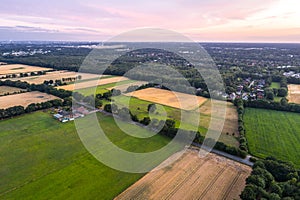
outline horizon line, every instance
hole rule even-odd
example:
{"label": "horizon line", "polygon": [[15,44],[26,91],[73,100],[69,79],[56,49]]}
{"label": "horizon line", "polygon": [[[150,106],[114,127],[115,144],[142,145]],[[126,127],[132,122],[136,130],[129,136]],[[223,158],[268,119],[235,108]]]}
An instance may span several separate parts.
{"label": "horizon line", "polygon": [[252,44],[296,44],[300,44],[300,41],[193,41],[189,42],[185,41],[108,41],[88,40],[0,40],[0,43],[4,43],[23,42],[61,42],[80,43],[126,43],[194,43],[192,42],[199,43],[234,43],[239,44],[237,43]]}

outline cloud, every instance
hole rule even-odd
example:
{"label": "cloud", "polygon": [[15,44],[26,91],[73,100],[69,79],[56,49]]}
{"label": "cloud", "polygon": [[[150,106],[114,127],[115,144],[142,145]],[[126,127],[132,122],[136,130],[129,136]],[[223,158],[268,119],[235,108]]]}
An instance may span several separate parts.
{"label": "cloud", "polygon": [[[297,10],[291,0],[282,1],[280,0],[268,0],[264,1],[256,0],[247,0],[243,1],[235,0],[212,0],[208,1],[190,0],[166,0],[162,1],[156,0],[149,1],[127,0],[112,0],[108,1],[88,0],[40,1],[36,0],[2,0],[0,10],[0,25],[2,25],[2,29],[10,27],[9,31],[15,31],[20,34],[26,32],[51,34],[54,35],[63,35],[62,39],[77,38],[82,34],[82,38],[92,38],[99,37],[99,40],[130,30],[140,27],[155,27],[169,29],[192,36],[196,41],[203,37],[224,40],[232,40],[231,35],[222,33],[231,33],[236,36],[243,32],[243,36],[235,39],[241,39],[249,38],[256,32],[261,30],[261,34],[271,34],[273,29],[280,26],[283,30],[297,27],[299,17],[296,13]],[[5,38],[0,34],[0,40]]]}

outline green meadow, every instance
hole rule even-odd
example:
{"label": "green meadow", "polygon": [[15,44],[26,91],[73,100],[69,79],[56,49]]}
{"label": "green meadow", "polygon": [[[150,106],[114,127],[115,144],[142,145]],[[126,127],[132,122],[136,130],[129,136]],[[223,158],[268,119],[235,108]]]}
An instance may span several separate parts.
{"label": "green meadow", "polygon": [[[74,122],[61,123],[52,118],[50,114],[46,112],[36,112],[0,122],[0,185],[0,199],[50,199],[54,198],[59,199],[111,199],[120,193],[144,175],[141,173],[127,173],[115,170],[110,168],[96,160],[85,148],[82,144],[75,127]],[[98,120],[107,136],[113,143],[126,150],[137,152],[148,152],[156,150],[166,145],[171,140],[160,135],[156,135],[152,137],[144,139],[129,136],[119,129],[112,117],[97,113]],[[154,134],[136,125],[118,121],[130,131],[146,136]],[[88,124],[91,120],[89,116],[81,119],[84,124]],[[103,150],[103,153],[110,153]],[[165,154],[165,159],[169,156]],[[156,161],[153,165],[157,165]]]}
{"label": "green meadow", "polygon": [[249,149],[251,154],[258,157],[264,158],[268,156],[272,156],[285,161],[291,161],[299,167],[300,165],[300,157],[299,153],[300,145],[300,115],[297,113],[260,109],[250,108],[245,109],[244,119],[246,131],[246,135],[249,145]]}

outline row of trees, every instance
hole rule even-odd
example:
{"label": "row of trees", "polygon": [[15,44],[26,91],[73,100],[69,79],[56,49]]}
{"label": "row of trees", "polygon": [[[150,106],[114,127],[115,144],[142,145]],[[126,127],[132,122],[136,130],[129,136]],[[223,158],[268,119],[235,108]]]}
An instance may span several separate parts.
{"label": "row of trees", "polygon": [[43,84],[38,85],[32,84],[30,84],[26,82],[16,81],[7,80],[3,81],[0,81],[0,86],[7,86],[16,87],[20,88],[25,89],[28,91],[38,91],[43,92],[62,98],[63,100],[59,99],[51,100],[46,102],[38,103],[33,103],[29,105],[25,108],[22,106],[16,106],[5,109],[0,109],[0,119],[3,119],[12,117],[26,113],[29,113],[38,110],[61,106],[70,106],[72,105],[72,101],[70,97],[72,93],[72,92],[61,89],[57,89],[51,86],[50,86]]}
{"label": "row of trees", "polygon": [[15,87],[23,89],[25,89],[28,91],[38,91],[53,95],[59,97],[63,99],[72,95],[72,92],[70,91],[65,90],[61,89],[57,89],[52,86],[51,86],[44,84],[30,84],[26,82],[18,81],[4,80],[6,81],[0,81],[0,85]]}
{"label": "row of trees", "polygon": [[238,124],[239,138],[239,149],[243,151],[248,151],[248,147],[247,140],[245,136],[246,130],[245,132],[244,122],[244,118],[243,120],[244,114],[244,103],[242,99],[235,99],[234,103],[237,108],[238,116]]}
{"label": "row of trees", "polygon": [[[103,109],[107,112],[112,113],[117,115],[123,120],[128,121],[132,120],[133,121],[141,124],[147,126],[147,128],[153,131],[159,131],[159,134],[164,135],[171,138],[175,137],[179,130],[180,129],[176,128],[175,124],[176,124],[175,120],[171,119],[167,119],[166,121],[154,119],[150,119],[150,117],[146,116],[143,119],[139,120],[137,116],[137,115],[132,114],[132,112],[127,108],[121,108],[119,109],[117,105],[112,103],[113,104],[106,104]],[[215,144],[214,148],[221,151],[244,158],[247,156],[247,152],[241,149],[229,146],[221,142],[215,141],[214,140],[214,139],[209,138],[207,139],[206,140],[206,144],[209,143],[215,143]],[[205,138],[206,137],[202,136],[200,132],[195,133],[187,130],[180,130],[181,131],[189,137],[190,136],[196,136],[193,138],[193,142],[200,144],[202,144]],[[149,104],[147,108],[148,112],[155,112],[156,108],[155,104]]]}
{"label": "row of trees", "polygon": [[56,80],[52,81],[54,80],[46,80],[42,83],[46,85],[57,86],[66,85],[66,83],[63,83],[62,80],[58,79]]}
{"label": "row of trees", "polygon": [[[38,76],[46,74],[46,72],[44,71],[40,71],[36,72],[24,73],[20,73],[6,74],[6,75],[1,77],[2,79],[11,78],[17,78],[18,76],[21,77],[36,76]],[[51,71],[50,69],[49,71]]]}
{"label": "row of trees", "polygon": [[283,199],[285,200],[300,199],[300,184],[299,173],[292,164],[278,160],[269,156],[266,160],[260,160],[255,162],[252,173],[246,180],[246,186],[240,196],[244,200],[268,199],[273,200],[278,200]]}
{"label": "row of trees", "polygon": [[34,112],[35,111],[49,108],[63,106],[71,106],[71,103],[73,102],[67,100],[63,101],[59,99],[54,99],[56,100],[51,100],[46,102],[38,103],[32,103],[25,108],[26,107],[20,106],[15,106],[5,109],[0,109],[0,119],[4,119],[9,118],[20,115],[26,113]]}
{"label": "row of trees", "polygon": [[287,99],[283,97],[280,102],[275,102],[264,100],[248,101],[244,101],[244,105],[247,107],[260,108],[265,109],[269,109],[281,111],[286,111],[300,113],[300,105],[298,104],[290,103],[289,104]]}

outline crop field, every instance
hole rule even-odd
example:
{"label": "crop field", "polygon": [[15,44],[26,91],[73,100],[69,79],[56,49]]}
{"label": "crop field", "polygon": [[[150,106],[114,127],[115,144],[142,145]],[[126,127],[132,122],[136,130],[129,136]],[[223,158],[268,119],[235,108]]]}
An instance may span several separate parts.
{"label": "crop field", "polygon": [[[208,154],[206,157],[200,158],[197,150],[187,150],[187,152],[181,157],[170,165],[164,168],[156,170],[156,169],[153,170],[131,186],[125,191],[115,198],[116,200],[139,199],[212,199],[217,200],[226,199],[230,200],[235,199],[240,199],[239,195],[245,186],[245,179],[251,174],[251,168],[233,161],[213,154]],[[169,158],[163,163],[170,163],[176,156],[176,154]]]}
{"label": "crop field", "polygon": [[6,94],[12,94],[16,92],[25,91],[26,91],[26,90],[14,87],[6,86],[0,86],[0,96]]}
{"label": "crop field", "polygon": [[299,167],[300,165],[300,156],[299,152],[300,142],[300,115],[297,113],[269,110],[249,108],[246,108],[244,116],[244,119],[246,131],[246,135],[249,145],[250,153],[254,155],[259,157],[264,158],[268,156],[273,156],[279,159],[287,161],[291,161]]}
{"label": "crop field", "polygon": [[295,103],[300,104],[300,85],[294,84],[289,84],[288,87],[288,97],[287,97],[290,103]]}
{"label": "crop field", "polygon": [[171,91],[155,88],[146,88],[148,89],[139,90],[126,94],[129,96],[133,96],[140,99],[172,107],[186,110],[190,110],[194,109],[198,107],[206,101],[207,101],[207,98],[202,97],[198,97],[194,95],[191,95],[183,93]]}
{"label": "crop field", "polygon": [[75,84],[71,84],[62,86],[59,86],[56,88],[61,89],[68,90],[70,91],[77,90],[85,88],[89,88],[90,87],[95,89],[95,87],[99,85],[103,85],[111,83],[114,83],[126,80],[128,80],[128,78],[124,77],[114,77],[110,78],[105,78],[97,80],[88,81],[80,82],[76,83],[76,87]]}
{"label": "crop field", "polygon": [[[44,75],[37,76],[33,76],[18,78],[10,79],[12,80],[16,80],[25,81],[31,84],[41,84],[46,80],[53,80],[53,81],[57,80],[61,80],[64,78],[75,78],[79,76],[81,76],[81,80],[95,79],[100,77],[100,76],[96,74],[84,73],[80,73],[62,70],[63,71],[58,71],[48,72]],[[102,75],[101,77],[104,77],[108,75],[106,75]]]}
{"label": "crop field", "polygon": [[40,103],[45,102],[51,100],[58,99],[58,97],[48,94],[39,92],[37,91],[32,91],[34,92],[29,92],[18,94],[11,95],[5,96],[0,97],[0,109],[3,109],[15,106],[19,106],[20,105],[24,107],[27,107],[29,104],[34,103]]}
{"label": "crop field", "polygon": [[[187,130],[200,130],[201,134],[205,135],[210,124],[211,120],[211,110],[210,100],[208,99],[205,103],[200,106],[201,110],[199,114],[199,109],[190,111],[182,110],[168,106],[156,104],[156,108],[155,112],[150,115],[151,118],[160,120],[164,120],[167,118],[173,118],[176,122],[176,127],[180,127]],[[224,127],[220,136],[219,141],[223,142],[228,145],[238,147],[239,143],[235,137],[238,136],[237,125],[237,113],[235,107],[231,104],[227,102],[227,107]],[[154,102],[143,100],[133,97],[122,95],[113,98],[115,103],[119,108],[124,107],[128,107],[135,116],[136,114],[139,120],[140,120],[149,115],[147,108],[149,104]],[[188,117],[181,120],[181,114],[185,114],[183,113],[188,113]],[[203,105],[205,108],[201,109]],[[196,121],[199,120],[199,122]]]}
{"label": "crop field", "polygon": [[205,103],[200,106],[201,107],[196,110],[198,111],[202,114],[207,115],[212,115],[217,117],[221,115],[222,114],[221,111],[223,106],[226,106],[226,110],[225,121],[223,128],[223,133],[227,133],[231,135],[233,134],[235,136],[239,136],[238,127],[238,115],[236,107],[230,102],[224,102],[216,100],[214,100],[214,104],[215,110],[214,108],[214,113],[212,113],[212,102],[209,98]]}
{"label": "crop field", "polygon": [[[112,169],[99,162],[91,155],[87,151],[82,144],[77,133],[73,122],[61,123],[54,119],[49,113],[41,112],[36,112],[0,122],[1,129],[0,134],[0,199],[88,199],[112,199],[143,176],[143,174],[126,173]],[[168,138],[158,135],[148,138],[146,143],[143,139],[135,138],[123,133],[117,126],[113,118],[98,113],[98,118],[101,125],[107,135],[113,143],[124,149],[134,152],[148,152],[156,150],[168,144],[169,140]],[[153,135],[150,132],[140,127],[120,121],[127,129],[143,135]],[[90,115],[80,119],[84,124],[88,124],[91,120]],[[163,159],[164,160],[169,157],[172,153]]]}
{"label": "crop field", "polygon": [[2,76],[8,74],[16,74],[32,72],[45,71],[53,70],[50,68],[45,68],[41,67],[33,66],[18,64],[10,64],[8,65],[0,65],[0,76]]}

